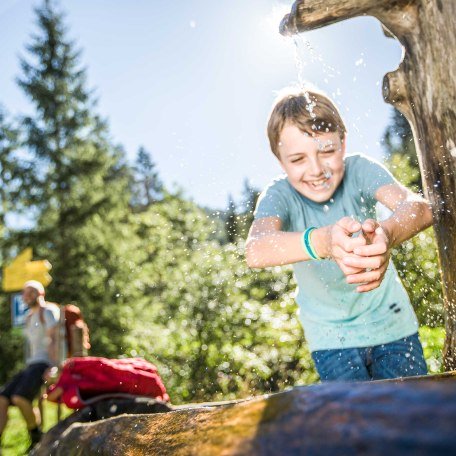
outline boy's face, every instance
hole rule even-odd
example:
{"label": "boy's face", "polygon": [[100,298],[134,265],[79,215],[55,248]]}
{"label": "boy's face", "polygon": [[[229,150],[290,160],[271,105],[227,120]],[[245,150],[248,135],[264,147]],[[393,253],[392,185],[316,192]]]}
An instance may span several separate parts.
{"label": "boy's face", "polygon": [[331,198],[343,179],[345,167],[344,163],[345,147],[345,141],[342,142],[337,132],[320,133],[314,136],[304,133],[294,125],[288,124],[283,128],[280,138],[279,148],[280,156],[280,164],[287,175],[290,183],[297,191],[307,198],[318,203],[326,202]]}

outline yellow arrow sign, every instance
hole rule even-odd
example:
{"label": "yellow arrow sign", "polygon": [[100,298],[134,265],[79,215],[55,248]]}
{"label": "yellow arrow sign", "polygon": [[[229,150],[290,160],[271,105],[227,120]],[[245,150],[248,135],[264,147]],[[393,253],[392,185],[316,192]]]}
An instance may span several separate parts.
{"label": "yellow arrow sign", "polygon": [[26,248],[7,266],[3,267],[3,291],[8,292],[17,291],[21,290],[25,282],[29,280],[36,280],[47,286],[52,280],[52,278],[48,272],[52,267],[48,260],[32,261],[32,248]]}

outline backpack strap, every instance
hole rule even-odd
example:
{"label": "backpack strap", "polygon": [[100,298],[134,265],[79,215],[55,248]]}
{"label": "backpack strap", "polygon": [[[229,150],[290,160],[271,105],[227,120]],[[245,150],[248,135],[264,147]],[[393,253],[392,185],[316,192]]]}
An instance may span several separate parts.
{"label": "backpack strap", "polygon": [[44,315],[44,307],[40,305],[39,308],[39,319],[41,323],[44,327],[45,324]]}

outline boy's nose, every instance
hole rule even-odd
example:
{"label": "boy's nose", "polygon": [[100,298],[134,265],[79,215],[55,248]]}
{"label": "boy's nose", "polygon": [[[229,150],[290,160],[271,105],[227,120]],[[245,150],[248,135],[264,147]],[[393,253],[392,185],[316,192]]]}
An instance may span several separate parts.
{"label": "boy's nose", "polygon": [[310,166],[309,171],[312,176],[318,177],[322,175],[323,173],[323,167],[321,162],[319,158],[314,158],[316,159],[310,160]]}

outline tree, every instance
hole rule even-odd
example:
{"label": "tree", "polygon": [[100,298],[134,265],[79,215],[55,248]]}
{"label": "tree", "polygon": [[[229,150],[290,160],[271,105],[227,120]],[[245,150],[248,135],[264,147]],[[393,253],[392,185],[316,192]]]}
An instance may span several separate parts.
{"label": "tree", "polygon": [[92,334],[94,353],[118,354],[122,348],[122,341],[131,321],[131,310],[124,304],[134,301],[135,291],[129,279],[133,252],[130,245],[129,230],[129,188],[130,174],[121,149],[110,144],[108,126],[94,111],[96,104],[86,86],[86,73],[79,65],[80,53],[67,38],[63,17],[50,0],[46,0],[40,8],[36,9],[38,32],[27,47],[30,57],[21,59],[22,75],[17,81],[34,106],[34,114],[23,118],[24,144],[30,156],[31,180],[26,183],[28,211],[36,211],[35,226],[31,229],[17,234],[19,244],[33,245],[38,257],[49,259],[53,266],[53,281],[49,290],[50,297],[60,302],[77,301],[82,307],[90,326],[98,328]]}
{"label": "tree", "polygon": [[149,152],[144,147],[140,147],[135,161],[133,177],[132,203],[133,208],[137,210],[143,210],[147,208],[155,202],[163,198],[163,185],[156,169],[156,165],[153,161]]}
{"label": "tree", "polygon": [[244,239],[247,237],[251,224],[253,223],[254,217],[253,215],[260,192],[259,190],[251,185],[248,179],[244,179],[244,187],[242,192],[242,196],[241,211],[238,217],[239,220],[238,227],[239,236]]}
{"label": "tree", "polygon": [[[443,301],[441,283],[438,279],[440,275],[434,231],[430,228],[392,250],[393,260],[410,297],[421,324],[434,327],[443,325]],[[386,162],[393,175],[403,184],[415,192],[421,191],[421,178],[413,142],[413,137],[407,120],[395,109],[391,124],[387,129],[384,136],[386,149],[389,157]],[[396,140],[392,139],[394,133]]]}
{"label": "tree", "polygon": [[20,173],[20,168],[19,159],[17,155],[17,150],[19,146],[19,133],[9,120],[4,110],[0,105],[0,261],[2,265],[6,257],[5,246],[4,240],[7,236],[6,216],[13,209],[13,200],[17,200],[18,191],[17,178]]}
{"label": "tree", "polygon": [[[0,264],[4,267],[8,254],[8,245],[9,231],[6,218],[14,208],[14,202],[17,202],[20,187],[18,185],[17,178],[20,173],[21,169],[20,161],[17,155],[19,136],[19,132],[9,119],[5,110],[0,106]],[[9,295],[2,294],[0,298],[0,361],[0,383],[2,383],[7,379],[11,372],[16,370],[22,360],[19,355],[22,353],[23,343],[20,332],[18,329],[12,329],[10,324]]]}
{"label": "tree", "polygon": [[277,268],[259,271],[251,271],[245,263],[242,244],[225,243],[221,245],[213,239],[212,224],[205,212],[192,203],[177,197],[168,195],[145,211],[135,215],[138,238],[142,240],[138,248],[142,259],[135,279],[136,287],[142,290],[140,304],[142,317],[137,323],[127,342],[132,354],[146,357],[157,363],[174,402],[218,400],[252,395],[282,389],[297,382],[310,383],[317,378],[296,317],[296,305],[293,299],[294,284],[290,269]]}
{"label": "tree", "polygon": [[226,225],[226,235],[228,243],[235,243],[237,239],[238,235],[238,217],[236,211],[236,206],[231,195],[229,195],[228,202],[228,209],[225,216],[226,218],[225,227]]}
{"label": "tree", "polygon": [[413,134],[409,122],[401,112],[393,108],[392,111],[391,121],[385,132],[383,137],[384,141],[384,146],[389,155],[398,154],[406,157],[410,164],[410,169],[414,176],[408,175],[407,182],[418,190],[422,192],[422,182],[416,150],[413,138]]}

